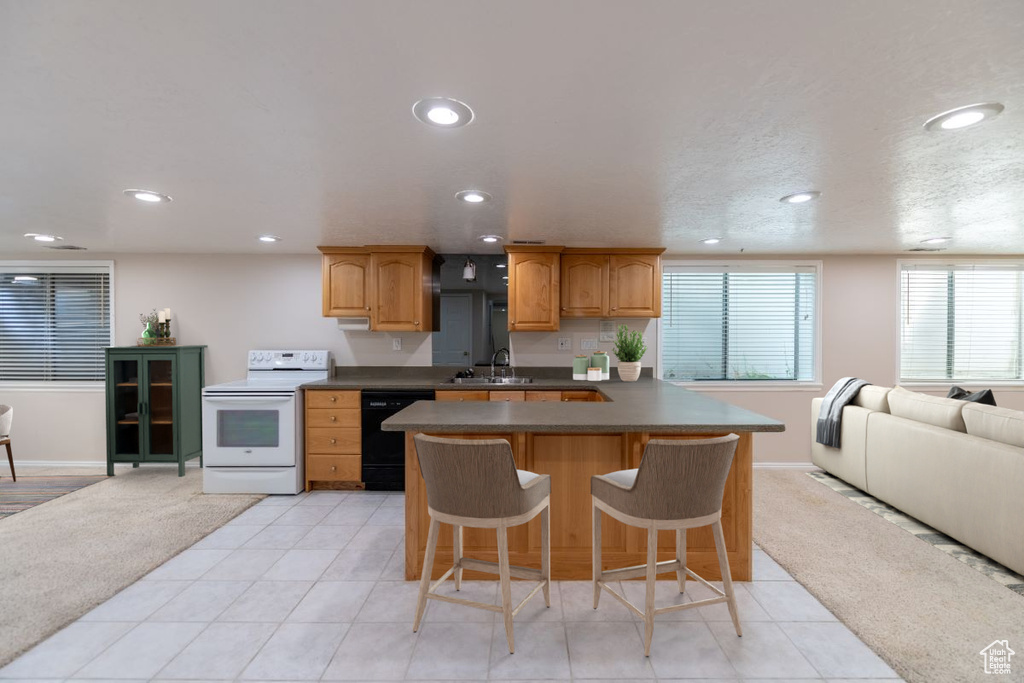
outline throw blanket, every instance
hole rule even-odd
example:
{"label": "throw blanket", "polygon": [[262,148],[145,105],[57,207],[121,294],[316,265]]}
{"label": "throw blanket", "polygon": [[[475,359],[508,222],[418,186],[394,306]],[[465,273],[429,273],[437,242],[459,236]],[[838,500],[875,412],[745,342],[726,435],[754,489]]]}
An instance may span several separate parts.
{"label": "throw blanket", "polygon": [[824,445],[835,448],[839,448],[841,444],[841,421],[843,408],[855,398],[860,389],[871,383],[852,377],[846,377],[838,381],[829,391],[824,398],[820,408],[816,431],[816,441]]}

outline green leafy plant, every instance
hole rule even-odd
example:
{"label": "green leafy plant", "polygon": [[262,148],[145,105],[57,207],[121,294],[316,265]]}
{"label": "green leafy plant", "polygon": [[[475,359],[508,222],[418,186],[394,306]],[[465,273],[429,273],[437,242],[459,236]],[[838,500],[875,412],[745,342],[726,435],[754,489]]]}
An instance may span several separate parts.
{"label": "green leafy plant", "polygon": [[647,350],[641,331],[629,331],[627,326],[623,324],[619,326],[615,343],[613,347],[613,353],[620,362],[639,362]]}
{"label": "green leafy plant", "polygon": [[149,314],[140,314],[139,318],[141,323],[144,325],[149,324],[156,324],[158,321],[158,315],[155,309]]}

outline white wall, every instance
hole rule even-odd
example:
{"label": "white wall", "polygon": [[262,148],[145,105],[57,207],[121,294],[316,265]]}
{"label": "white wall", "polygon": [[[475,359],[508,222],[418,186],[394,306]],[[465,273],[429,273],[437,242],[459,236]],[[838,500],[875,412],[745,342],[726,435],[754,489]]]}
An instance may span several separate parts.
{"label": "white wall", "polygon": [[[247,349],[287,347],[331,349],[339,366],[425,366],[431,363],[430,333],[389,334],[339,331],[334,321],[320,316],[320,256],[87,255],[89,259],[109,258],[115,261],[115,340],[118,345],[133,345],[141,328],[137,316],[154,308],[172,307],[174,314],[174,332],[180,344],[207,344],[207,383],[216,383],[239,378],[244,375]],[[822,293],[823,387],[819,390],[719,390],[706,393],[786,422],[786,433],[756,436],[756,459],[763,462],[805,462],[809,460],[810,400],[823,394],[837,379],[850,374],[887,387],[896,383],[897,299],[896,256],[824,257]],[[105,454],[103,388],[90,391],[13,391],[0,388],[0,402],[16,406],[13,443],[17,460],[104,460]],[[564,320],[558,333],[512,333],[512,348],[516,366],[563,366],[568,371],[583,338],[598,337],[597,320]],[[643,366],[654,366],[657,356],[657,321],[629,321],[630,328],[643,330],[649,348]],[[1024,387],[1019,391],[995,389],[999,404],[1024,410]],[[558,337],[572,338],[572,351],[557,351]],[[402,337],[402,352],[392,351],[392,337]],[[610,342],[598,346],[610,352]],[[22,257],[39,259],[38,253]]]}

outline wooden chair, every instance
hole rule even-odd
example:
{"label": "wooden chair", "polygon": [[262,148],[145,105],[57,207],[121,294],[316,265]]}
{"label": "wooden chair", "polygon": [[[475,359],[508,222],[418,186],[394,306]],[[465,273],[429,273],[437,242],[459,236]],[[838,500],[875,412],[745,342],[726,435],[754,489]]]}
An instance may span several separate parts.
{"label": "wooden chair", "polygon": [[[532,597],[542,589],[546,606],[550,608],[550,477],[516,469],[509,442],[499,439],[477,440],[447,439],[417,434],[415,438],[417,455],[426,490],[430,523],[413,630],[418,630],[429,598],[502,613],[510,653],[514,653],[513,618]],[[463,569],[497,573],[500,581],[501,606],[436,594],[437,588],[453,573],[456,591],[460,591]],[[507,527],[525,524],[537,515],[541,514],[542,537],[541,570],[509,565]],[[495,528],[497,535],[498,563],[462,557],[462,530],[464,526],[476,528]],[[454,564],[432,585],[431,576],[441,522],[453,525]],[[511,601],[511,577],[540,581],[515,608]]]}
{"label": "wooden chair", "polygon": [[[732,434],[724,437],[699,440],[649,440],[638,469],[624,470],[591,477],[593,512],[593,571],[594,609],[598,608],[601,590],[606,590],[644,621],[644,656],[650,655],[655,615],[726,602],[738,637],[742,634],[735,601],[721,523],[722,503],[725,485],[739,437]],[[647,563],[639,566],[603,571],[601,554],[601,512],[628,525],[647,529]],[[712,527],[724,589],[720,590],[686,567],[686,529],[707,526]],[[710,589],[717,597],[660,608],[654,606],[656,574],[675,570],[680,594],[684,593],[687,574]],[[646,592],[645,607],[642,611],[608,586],[606,581],[634,578],[646,575]],[[676,559],[657,563],[657,534],[662,529],[676,530]]]}
{"label": "wooden chair", "polygon": [[10,432],[13,415],[13,407],[6,405],[0,405],[0,445],[5,445],[10,467],[13,481],[16,481],[16,476],[10,437]]}

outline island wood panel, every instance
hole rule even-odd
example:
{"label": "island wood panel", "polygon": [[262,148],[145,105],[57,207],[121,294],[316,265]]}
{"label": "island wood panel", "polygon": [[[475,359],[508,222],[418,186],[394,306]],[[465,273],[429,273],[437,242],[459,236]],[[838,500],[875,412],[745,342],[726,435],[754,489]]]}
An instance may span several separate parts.
{"label": "island wood panel", "polygon": [[[517,467],[552,476],[551,517],[552,574],[555,580],[589,580],[591,576],[591,523],[590,476],[638,466],[645,445],[650,438],[692,439],[709,438],[711,434],[654,436],[643,433],[605,434],[517,434],[469,434],[447,435],[452,438],[503,438],[511,442]],[[752,574],[752,434],[742,433],[726,486],[723,511],[723,527],[733,580],[748,581]],[[429,522],[424,484],[418,468],[411,434],[407,434],[406,471],[406,579],[415,581],[420,575]],[[602,549],[605,569],[641,564],[646,561],[646,539],[643,531],[626,526],[606,515],[603,519]],[[510,562],[527,567],[540,567],[540,533],[539,518],[509,530]],[[709,580],[720,580],[717,557],[710,530],[696,529],[687,532],[688,566]],[[493,530],[464,530],[465,555],[491,561],[497,561]],[[443,525],[432,575],[437,579],[452,563],[450,527]],[[659,562],[674,559],[674,533],[666,532],[659,535]],[[467,572],[466,577],[493,579],[491,575]]]}

